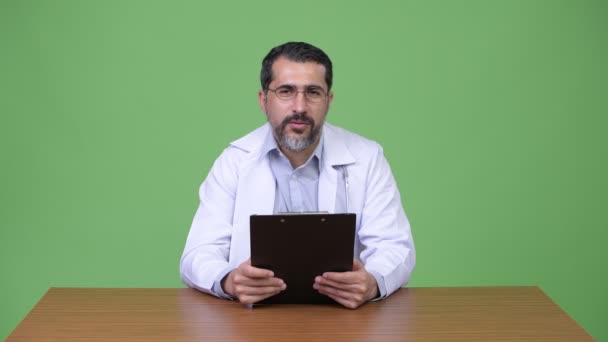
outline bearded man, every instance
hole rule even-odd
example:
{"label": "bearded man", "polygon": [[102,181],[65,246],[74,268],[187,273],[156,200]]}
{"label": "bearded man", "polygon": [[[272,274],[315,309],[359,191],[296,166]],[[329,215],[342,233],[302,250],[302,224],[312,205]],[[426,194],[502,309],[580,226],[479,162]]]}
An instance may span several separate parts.
{"label": "bearded man", "polygon": [[274,276],[272,271],[252,266],[250,261],[249,230],[250,216],[292,212],[356,213],[356,230],[352,272],[326,272],[311,279],[311,287],[348,308],[356,308],[369,301],[383,299],[408,282],[415,265],[415,250],[409,222],[403,210],[399,191],[387,161],[379,144],[343,129],[329,124],[325,120],[334,96],[332,90],[333,71],[331,60],[321,49],[306,43],[290,42],[273,48],[262,61],[261,88],[258,94],[259,103],[268,120],[266,124],[230,144],[217,159],[199,191],[200,204],[193,221],[180,264],[181,277],[186,285],[219,297],[235,299],[247,304],[255,303],[285,290],[289,284]]}

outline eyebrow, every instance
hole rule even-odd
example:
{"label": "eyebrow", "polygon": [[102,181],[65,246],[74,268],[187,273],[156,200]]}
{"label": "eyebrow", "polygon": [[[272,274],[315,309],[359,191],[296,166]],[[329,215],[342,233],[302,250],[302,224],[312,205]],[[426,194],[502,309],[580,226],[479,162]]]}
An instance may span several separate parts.
{"label": "eyebrow", "polygon": [[[306,89],[316,88],[324,90],[324,87],[321,86],[316,84],[312,84],[308,85],[306,85],[305,84],[304,89]],[[288,84],[282,84],[277,86],[277,88],[284,87],[292,87],[296,89],[298,89],[298,87],[296,85],[287,83]]]}

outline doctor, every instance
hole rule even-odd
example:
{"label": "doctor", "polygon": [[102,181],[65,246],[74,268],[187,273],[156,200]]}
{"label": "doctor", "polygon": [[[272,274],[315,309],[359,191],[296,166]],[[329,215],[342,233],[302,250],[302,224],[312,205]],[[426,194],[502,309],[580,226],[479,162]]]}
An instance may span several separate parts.
{"label": "doctor", "polygon": [[311,279],[311,287],[346,307],[355,309],[370,300],[383,299],[408,282],[415,265],[415,251],[409,223],[402,207],[399,191],[381,147],[377,143],[324,122],[333,99],[332,84],[332,62],[323,51],[307,43],[290,42],[273,48],[262,62],[261,80],[262,90],[257,94],[260,106],[269,122],[230,144],[219,157],[200,188],[200,204],[193,221],[180,264],[181,278],[189,286],[220,297],[236,299],[243,303],[254,303],[283,291],[289,284],[274,276],[272,271],[250,266],[249,215],[305,211],[349,212],[356,213],[355,253],[352,272],[328,272]]}

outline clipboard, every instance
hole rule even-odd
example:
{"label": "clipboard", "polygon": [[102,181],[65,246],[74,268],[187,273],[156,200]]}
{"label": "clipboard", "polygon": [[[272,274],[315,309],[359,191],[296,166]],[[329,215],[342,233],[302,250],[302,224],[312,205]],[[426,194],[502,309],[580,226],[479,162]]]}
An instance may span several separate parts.
{"label": "clipboard", "polygon": [[256,267],[272,270],[276,277],[283,279],[287,286],[285,290],[256,304],[312,304],[335,303],[333,299],[319,293],[313,289],[314,278],[324,272],[333,271],[337,272],[352,271],[354,251],[354,240],[356,225],[356,214],[298,213],[287,213],[275,215],[250,215],[250,232],[251,264]]}

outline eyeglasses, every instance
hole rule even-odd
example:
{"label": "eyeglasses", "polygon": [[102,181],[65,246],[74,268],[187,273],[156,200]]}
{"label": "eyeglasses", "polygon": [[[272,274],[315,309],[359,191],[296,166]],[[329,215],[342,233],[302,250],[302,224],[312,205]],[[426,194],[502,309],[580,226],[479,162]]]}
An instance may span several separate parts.
{"label": "eyeglasses", "polygon": [[274,89],[268,88],[268,90],[274,92],[276,96],[280,99],[285,100],[290,100],[296,97],[298,93],[304,93],[306,99],[311,102],[319,102],[325,98],[329,94],[323,88],[316,86],[310,86],[306,87],[304,91],[298,91],[296,86],[289,85],[283,85]]}

